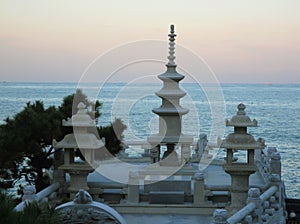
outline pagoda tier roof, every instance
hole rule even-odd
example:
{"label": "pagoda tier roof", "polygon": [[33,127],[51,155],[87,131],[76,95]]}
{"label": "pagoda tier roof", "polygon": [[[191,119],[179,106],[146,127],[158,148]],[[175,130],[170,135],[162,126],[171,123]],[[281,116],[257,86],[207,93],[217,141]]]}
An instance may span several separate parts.
{"label": "pagoda tier roof", "polygon": [[63,120],[63,126],[84,127],[95,127],[96,125],[96,124],[95,120],[91,119],[91,118],[87,113],[86,106],[84,103],[80,102],[77,107],[78,109],[77,113],[70,118],[66,119],[68,120]]}
{"label": "pagoda tier roof", "polygon": [[162,89],[155,93],[158,96],[164,98],[170,99],[174,98],[175,99],[180,98],[186,95],[186,94],[187,93],[182,90],[178,88],[179,89],[163,89],[165,88]]}
{"label": "pagoda tier roof", "polygon": [[76,134],[72,133],[67,135],[59,142],[58,142],[55,140],[53,140],[53,144],[55,148],[70,148],[89,149],[99,149],[105,146],[102,140],[97,139],[95,135],[91,133],[78,133]]}
{"label": "pagoda tier roof", "polygon": [[171,107],[173,108],[167,107],[161,107],[153,109],[152,111],[156,114],[164,116],[165,115],[173,116],[176,115],[183,115],[188,113],[189,111],[189,109],[183,108],[181,106],[177,106],[175,107]]}
{"label": "pagoda tier roof", "polygon": [[263,149],[265,148],[265,144],[259,143],[261,142],[247,143],[235,143],[227,142],[226,140],[222,142],[220,148],[233,149],[241,150],[254,149]]}
{"label": "pagoda tier roof", "polygon": [[158,78],[162,80],[163,81],[173,81],[178,82],[185,78],[185,76],[181,74],[179,74],[176,70],[174,66],[174,69],[170,69],[169,65],[167,63],[166,67],[167,65],[167,71],[164,73],[158,76]]}
{"label": "pagoda tier roof", "polygon": [[226,126],[243,127],[257,127],[257,122],[255,119],[251,120],[246,114],[245,110],[246,106],[244,104],[240,103],[237,107],[238,109],[237,114],[230,119],[231,120],[226,119]]}
{"label": "pagoda tier roof", "polygon": [[95,127],[96,125],[96,124],[95,120],[91,120],[90,116],[88,115],[85,116],[85,119],[82,115],[79,120],[75,115],[71,118],[66,119],[68,120],[63,120],[62,123],[63,126],[82,127]]}
{"label": "pagoda tier roof", "polygon": [[[218,145],[220,145],[220,148],[237,149],[241,150],[254,149],[261,149],[265,148],[265,143],[264,139],[260,138],[257,140],[255,140],[253,136],[249,134],[244,134],[232,133],[227,136],[225,140],[222,141],[221,139],[218,140]],[[221,140],[222,142],[220,143]]]}
{"label": "pagoda tier roof", "polygon": [[265,148],[265,143],[264,139],[260,138],[257,141],[251,134],[247,133],[247,127],[255,127],[257,126],[257,122],[255,119],[251,120],[246,114],[245,110],[246,106],[244,104],[240,103],[237,107],[238,109],[237,114],[230,119],[232,120],[226,120],[226,126],[231,126],[235,127],[234,132],[234,133],[229,134],[221,143],[221,139],[217,139],[220,144],[220,148],[237,149],[241,150],[254,149],[261,149]]}

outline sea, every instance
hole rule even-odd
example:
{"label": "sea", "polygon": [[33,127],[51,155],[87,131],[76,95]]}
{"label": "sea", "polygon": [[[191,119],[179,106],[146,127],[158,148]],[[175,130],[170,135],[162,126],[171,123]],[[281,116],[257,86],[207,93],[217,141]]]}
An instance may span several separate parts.
{"label": "sea", "polygon": [[[250,127],[247,131],[256,138],[264,138],[268,147],[276,147],[281,154],[283,178],[285,182],[287,195],[289,197],[300,198],[300,84],[216,84],[181,83],[181,87],[187,94],[181,100],[182,107],[189,108],[189,113],[183,116],[182,123],[183,133],[192,135],[196,141],[200,134],[207,134],[210,142],[216,142],[217,137],[224,137],[233,131],[231,127],[225,127],[225,118],[229,119],[236,114],[238,104],[242,103],[246,105],[246,112],[249,117],[258,121],[258,127]],[[46,107],[61,105],[63,98],[75,92],[78,87],[93,101],[97,99],[102,102],[101,113],[98,124],[102,126],[108,125],[119,117],[127,126],[124,136],[124,141],[146,141],[147,136],[158,131],[158,118],[151,109],[160,107],[162,101],[155,93],[162,87],[160,83],[54,83],[8,82],[0,82],[0,124],[5,124],[4,119],[8,117],[13,118],[15,114],[22,110],[27,102],[42,101]],[[140,152],[132,150],[128,152],[132,156],[139,156]],[[224,156],[224,152],[221,148],[217,153],[219,157]]]}

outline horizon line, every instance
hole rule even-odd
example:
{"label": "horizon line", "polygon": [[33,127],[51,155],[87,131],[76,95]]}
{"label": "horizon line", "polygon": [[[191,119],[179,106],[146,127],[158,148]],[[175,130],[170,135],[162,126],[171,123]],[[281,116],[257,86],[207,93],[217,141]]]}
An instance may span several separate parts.
{"label": "horizon line", "polygon": [[[0,84],[7,83],[38,83],[36,84],[45,83],[61,83],[78,84],[80,83],[85,84],[102,84],[106,83],[113,84],[127,84],[129,83],[124,81],[116,82],[85,82],[67,81],[0,81]],[[273,85],[280,85],[284,84],[289,85],[296,84],[294,85],[300,84],[300,80],[299,82],[218,82],[220,83],[205,82],[199,83],[202,84],[250,84],[254,84]],[[156,82],[139,82],[135,84],[159,84]],[[197,84],[197,82],[185,82],[183,81],[179,84]]]}

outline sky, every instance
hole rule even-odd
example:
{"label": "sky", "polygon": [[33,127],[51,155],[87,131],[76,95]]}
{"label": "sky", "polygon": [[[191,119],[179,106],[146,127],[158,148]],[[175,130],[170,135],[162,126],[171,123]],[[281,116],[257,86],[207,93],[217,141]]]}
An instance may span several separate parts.
{"label": "sky", "polygon": [[[204,60],[214,73],[218,81],[225,83],[300,83],[300,0],[212,0],[208,1],[198,0],[153,0],[149,1],[137,0],[117,0],[113,1],[93,0],[28,0],[24,1],[10,0],[1,0],[0,5],[0,81],[69,82],[78,82],[91,62],[100,55],[127,43],[148,39],[167,41],[170,24],[175,24],[177,36],[176,43],[192,51]],[[117,81],[127,82],[132,78],[129,74],[122,73]],[[105,75],[98,71],[97,81],[105,81]],[[127,50],[132,55],[135,50]],[[94,81],[91,76],[89,81]]]}

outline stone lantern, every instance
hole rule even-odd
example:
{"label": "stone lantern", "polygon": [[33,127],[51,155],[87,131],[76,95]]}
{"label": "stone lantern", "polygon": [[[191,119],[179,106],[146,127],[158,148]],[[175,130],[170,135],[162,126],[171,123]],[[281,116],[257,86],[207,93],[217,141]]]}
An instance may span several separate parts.
{"label": "stone lantern", "polygon": [[[89,190],[87,183],[87,175],[94,170],[93,169],[90,164],[94,161],[94,151],[103,147],[104,147],[104,143],[96,138],[95,134],[88,132],[88,128],[96,127],[96,123],[87,113],[86,106],[82,102],[77,105],[78,112],[70,118],[63,120],[63,126],[73,127],[73,133],[68,134],[59,142],[53,139],[53,144],[56,149],[64,148],[64,164],[57,168],[64,171],[70,175],[70,185],[68,188],[71,198],[81,189]],[[79,149],[81,153],[84,157],[84,161],[75,161],[75,151]]]}
{"label": "stone lantern", "polygon": [[[257,167],[254,162],[254,150],[261,150],[265,147],[264,140],[260,138],[256,141],[252,135],[247,133],[247,127],[257,127],[257,123],[256,119],[252,120],[246,115],[245,109],[245,105],[241,103],[238,107],[237,115],[233,116],[230,120],[226,120],[226,126],[234,126],[234,133],[229,134],[222,142],[220,147],[226,149],[226,162],[223,166],[224,171],[231,175],[231,213],[233,213],[245,206],[248,194],[249,186],[249,176],[257,171]],[[242,150],[246,151],[247,155],[246,162],[237,162],[233,160],[233,150]]]}
{"label": "stone lantern", "polygon": [[[152,149],[150,150],[151,162],[155,163],[159,161],[161,157],[160,152],[161,145],[165,145],[167,149],[163,156],[163,160],[160,165],[177,166],[184,162],[188,161],[190,157],[190,146],[193,140],[192,136],[182,134],[182,116],[188,113],[190,111],[180,106],[180,98],[184,97],[186,94],[179,86],[179,82],[184,79],[184,75],[180,74],[176,71],[175,56],[175,39],[176,35],[174,31],[174,25],[171,25],[170,29],[171,29],[169,36],[169,51],[168,62],[166,65],[167,71],[157,77],[163,81],[163,87],[155,94],[162,99],[162,103],[160,107],[152,110],[152,111],[159,116],[159,133],[157,134],[150,135],[147,140],[152,146]],[[181,145],[181,161],[178,160],[178,156],[174,149],[176,145]]]}

